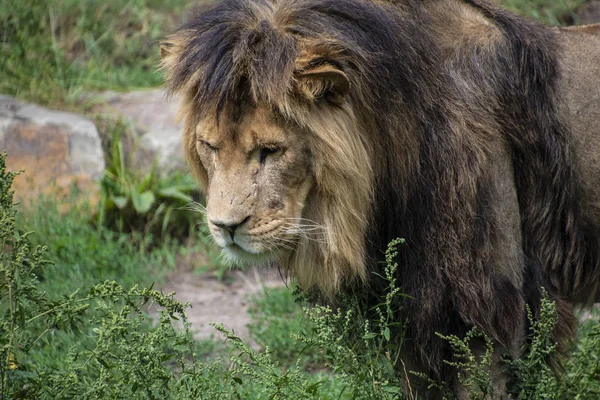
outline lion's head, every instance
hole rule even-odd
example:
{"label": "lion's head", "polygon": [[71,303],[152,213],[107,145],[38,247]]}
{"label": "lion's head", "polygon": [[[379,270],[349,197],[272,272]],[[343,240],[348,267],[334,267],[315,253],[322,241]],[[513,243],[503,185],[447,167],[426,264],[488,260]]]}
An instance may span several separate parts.
{"label": "lion's head", "polygon": [[[273,1],[228,0],[212,6],[163,42],[161,52],[169,90],[180,95],[180,116],[184,121],[184,150],[192,171],[207,195],[207,218],[212,234],[228,259],[249,263],[276,261],[290,272],[304,290],[316,286],[330,299],[345,284],[366,278],[369,262],[377,258],[389,240],[423,226],[415,212],[399,232],[398,220],[406,220],[404,204],[411,201],[434,212],[435,205],[427,205],[431,184],[448,185],[447,196],[456,196],[452,169],[444,168],[449,159],[436,158],[442,178],[419,175],[421,159],[431,151],[427,142],[446,147],[449,155],[465,143],[473,144],[479,139],[465,135],[459,123],[452,123],[442,111],[447,103],[467,113],[469,105],[452,98],[457,91],[442,85],[440,66],[427,50],[437,48],[432,35],[413,35],[419,22],[392,2],[345,1],[342,8],[337,0]],[[426,196],[411,196],[415,182],[429,190]],[[445,207],[456,202],[438,196]]]}
{"label": "lion's head", "polygon": [[[215,17],[224,10],[205,12],[191,24],[182,28],[162,44],[161,52],[170,90],[181,95],[181,116],[184,120],[184,150],[192,171],[206,194],[208,224],[213,237],[227,259],[243,263],[277,262],[288,270],[303,288],[317,286],[324,295],[330,297],[344,284],[365,277],[365,239],[373,196],[373,175],[369,143],[360,130],[364,128],[351,103],[363,91],[349,69],[344,68],[352,56],[340,42],[321,37],[299,35],[291,21],[303,22],[292,6],[281,10],[266,2],[245,10],[245,16],[230,14],[230,24]],[[220,29],[219,37],[209,38]]]}

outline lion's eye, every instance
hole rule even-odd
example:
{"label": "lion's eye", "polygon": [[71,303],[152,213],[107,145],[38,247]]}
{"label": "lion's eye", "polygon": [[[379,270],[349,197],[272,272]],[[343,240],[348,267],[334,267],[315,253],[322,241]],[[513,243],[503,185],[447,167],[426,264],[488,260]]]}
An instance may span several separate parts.
{"label": "lion's eye", "polygon": [[271,155],[273,155],[281,151],[281,148],[273,146],[274,147],[264,147],[260,148],[259,158],[261,164],[265,162],[266,158]]}
{"label": "lion's eye", "polygon": [[200,140],[201,144],[210,150],[215,152],[218,151],[218,148],[207,141],[203,140]]}

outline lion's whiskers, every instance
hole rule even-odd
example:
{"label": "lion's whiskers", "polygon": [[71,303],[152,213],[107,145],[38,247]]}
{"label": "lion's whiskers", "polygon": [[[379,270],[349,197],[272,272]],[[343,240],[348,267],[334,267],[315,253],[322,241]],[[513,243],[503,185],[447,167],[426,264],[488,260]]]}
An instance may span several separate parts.
{"label": "lion's whiskers", "polygon": [[186,211],[196,212],[201,214],[205,216],[207,216],[207,212],[206,207],[202,204],[198,202],[194,201],[193,201],[179,208],[179,210]]}
{"label": "lion's whiskers", "polygon": [[223,249],[219,254],[217,257],[218,262],[229,267],[234,267],[239,264],[238,260],[234,257],[233,257],[229,254]]}
{"label": "lion's whiskers", "polygon": [[[286,221],[283,230],[285,233],[298,235],[309,241],[320,243],[327,243],[327,238],[332,235],[324,226],[309,219],[301,218],[285,218]],[[302,223],[302,221],[306,221],[310,223]],[[288,221],[296,221],[294,222],[286,222]]]}
{"label": "lion's whiskers", "polygon": [[[295,221],[295,223],[299,223],[303,225],[322,226],[320,227],[324,226],[318,222],[307,218],[297,217],[286,217],[282,220],[289,221]],[[308,223],[303,223],[303,221],[305,221]]]}
{"label": "lion's whiskers", "polygon": [[297,245],[297,241],[292,239],[287,238],[275,235],[267,238],[265,243],[271,244],[275,246],[275,248],[279,248],[280,247],[289,250],[293,250],[296,245]]}
{"label": "lion's whiskers", "polygon": [[282,248],[286,250],[290,250],[290,251],[294,249],[291,242],[287,242],[283,241],[281,239],[277,242],[273,242],[271,241],[267,242],[269,246],[270,244],[272,247],[270,250]]}
{"label": "lion's whiskers", "polygon": [[202,237],[205,238],[210,241],[210,245],[211,244],[217,245],[216,241],[212,234],[213,233],[206,235],[203,234]]}

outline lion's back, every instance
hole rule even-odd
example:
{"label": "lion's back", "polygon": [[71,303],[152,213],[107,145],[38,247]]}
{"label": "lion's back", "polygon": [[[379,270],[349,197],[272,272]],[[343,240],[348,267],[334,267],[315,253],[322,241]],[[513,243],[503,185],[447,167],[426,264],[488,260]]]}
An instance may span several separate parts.
{"label": "lion's back", "polygon": [[559,59],[562,69],[561,95],[573,137],[573,144],[577,159],[579,174],[584,191],[583,195],[586,201],[586,207],[596,221],[600,224],[600,24],[558,29],[558,37],[561,50]]}

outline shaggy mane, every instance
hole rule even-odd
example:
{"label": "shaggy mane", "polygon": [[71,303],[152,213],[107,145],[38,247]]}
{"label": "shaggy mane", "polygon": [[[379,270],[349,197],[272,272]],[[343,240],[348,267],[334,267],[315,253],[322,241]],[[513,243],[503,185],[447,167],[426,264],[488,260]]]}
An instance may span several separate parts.
{"label": "shaggy mane", "polygon": [[[285,265],[304,288],[318,287],[323,296],[331,300],[338,291],[358,279],[363,281],[367,278],[365,238],[373,210],[375,168],[387,168],[387,165],[373,166],[374,154],[383,153],[386,142],[399,140],[382,134],[380,138],[370,137],[365,132],[375,129],[389,130],[376,121],[374,110],[388,109],[400,100],[399,96],[427,101],[420,85],[425,86],[424,75],[418,73],[424,66],[417,54],[406,59],[404,68],[392,56],[401,44],[388,41],[389,37],[406,38],[405,51],[417,45],[426,47],[428,42],[414,43],[409,32],[417,28],[409,19],[400,27],[379,5],[349,0],[341,9],[338,1],[296,1],[292,2],[232,0],[217,4],[180,29],[163,43],[163,66],[167,71],[167,86],[171,93],[180,93],[182,97],[180,115],[185,121],[184,147],[192,170],[205,189],[207,184],[207,177],[195,152],[195,126],[200,119],[210,113],[217,114],[229,102],[251,101],[257,104],[266,103],[315,134],[313,158],[320,192],[312,208],[313,219],[326,226],[327,237],[320,243],[303,239]],[[312,105],[297,78],[305,70],[320,64],[332,64],[344,71],[353,86],[348,104],[333,110],[318,109]],[[397,151],[381,162],[397,164],[408,172],[417,157],[410,146],[395,146]],[[399,188],[408,185],[407,174],[397,174]],[[415,143],[414,135],[406,135],[404,143]],[[411,116],[407,115],[402,123],[412,125]],[[403,88],[405,93],[390,90],[390,86]],[[360,27],[357,32],[348,27]]]}

